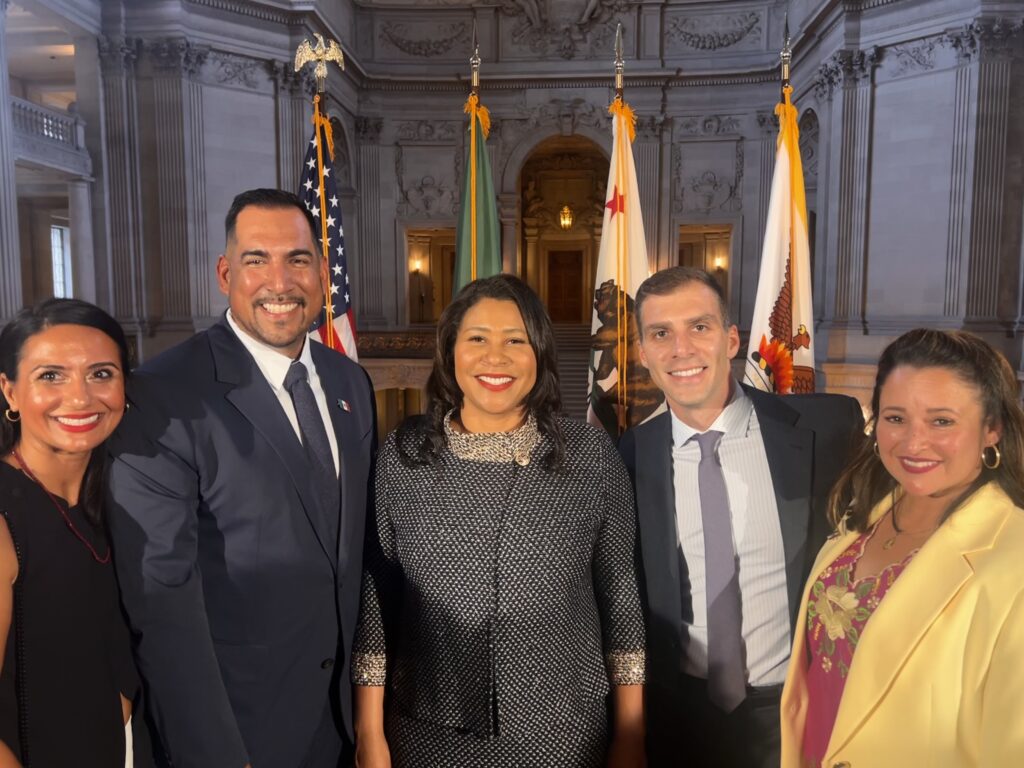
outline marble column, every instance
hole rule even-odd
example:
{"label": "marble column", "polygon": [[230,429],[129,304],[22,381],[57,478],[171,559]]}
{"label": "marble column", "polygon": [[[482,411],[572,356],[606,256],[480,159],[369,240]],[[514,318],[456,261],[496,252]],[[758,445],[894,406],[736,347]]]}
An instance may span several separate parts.
{"label": "marble column", "polygon": [[393,270],[385,271],[381,231],[381,180],[382,174],[380,137],[383,126],[382,118],[361,117],[357,119],[358,159],[357,165],[359,204],[358,228],[359,260],[367,267],[356,274],[358,318],[360,327],[386,324],[384,286],[391,284]]}
{"label": "marble column", "polygon": [[156,173],[151,178],[156,191],[159,235],[155,242],[147,242],[147,256],[159,255],[161,320],[191,322],[191,318],[206,318],[210,315],[208,247],[206,233],[205,171],[203,144],[203,114],[201,85],[193,81],[208,55],[208,47],[195,45],[182,37],[149,42],[147,51],[152,70]]}
{"label": "marble column", "polygon": [[865,320],[865,301],[864,288],[866,280],[870,165],[873,110],[873,74],[879,58],[876,49],[867,51],[841,52],[822,67],[829,70],[835,92],[832,98],[831,148],[837,159],[837,172],[831,180],[829,199],[835,201],[835,209],[829,213],[835,217],[835,226],[829,228],[828,248],[836,257],[836,279],[833,323],[840,326],[863,327]]}
{"label": "marble column", "polygon": [[[89,197],[91,206],[89,228],[92,238],[91,247],[92,263],[88,267],[88,278],[92,285],[92,301],[106,308],[111,308],[110,233],[109,203],[107,193],[107,161],[105,149],[105,121],[102,77],[97,37],[90,35],[81,35],[74,38],[75,57],[74,55],[76,110],[85,123],[85,147],[92,161],[92,181],[89,187]],[[72,237],[75,238],[73,221]]]}
{"label": "marble column", "polygon": [[72,295],[76,298],[94,303],[97,303],[97,278],[95,263],[91,182],[84,179],[77,179],[67,182],[71,257]]}
{"label": "marble column", "polygon": [[6,48],[6,16],[9,0],[0,0],[0,326],[20,309],[23,303],[20,257],[18,215],[10,90]]}
{"label": "marble column", "polygon": [[497,202],[501,231],[502,269],[506,272],[523,277],[523,266],[519,247],[518,226],[520,198],[517,193],[497,194]]}
{"label": "marble column", "polygon": [[147,332],[148,299],[146,289],[146,266],[143,256],[143,233],[142,176],[140,166],[140,141],[136,65],[140,42],[129,37],[100,38],[99,44],[104,98],[104,118],[106,127],[104,153],[108,175],[108,191],[110,226],[110,306],[115,315],[123,324],[138,351]]}
{"label": "marble column", "polygon": [[633,146],[637,178],[644,180],[639,186],[640,203],[646,243],[649,269],[653,272],[657,270],[657,242],[658,200],[661,187],[660,169],[660,146],[657,135],[659,131],[656,125],[643,126],[646,130],[638,131],[637,140]]}

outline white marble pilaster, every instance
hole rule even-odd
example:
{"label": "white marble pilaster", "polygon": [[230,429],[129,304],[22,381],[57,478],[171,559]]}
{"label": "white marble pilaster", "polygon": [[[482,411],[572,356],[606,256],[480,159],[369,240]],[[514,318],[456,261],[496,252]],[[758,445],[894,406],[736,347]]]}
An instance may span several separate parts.
{"label": "white marble pilaster", "polygon": [[76,179],[68,182],[68,211],[70,227],[70,238],[72,286],[72,295],[76,298],[95,303],[97,299],[97,280],[95,263],[91,183],[83,179]]}
{"label": "white marble pilaster", "polygon": [[9,0],[0,0],[0,325],[5,324],[23,305],[19,239],[17,196],[14,163],[13,131],[11,117],[11,98],[6,48],[6,16]]}

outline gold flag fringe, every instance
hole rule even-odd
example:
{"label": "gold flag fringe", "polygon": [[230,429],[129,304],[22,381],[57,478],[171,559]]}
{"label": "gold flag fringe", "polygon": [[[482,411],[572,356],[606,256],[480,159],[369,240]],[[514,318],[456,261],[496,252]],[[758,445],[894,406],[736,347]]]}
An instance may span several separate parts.
{"label": "gold flag fringe", "polygon": [[624,119],[628,130],[629,137],[631,144],[635,139],[636,127],[636,118],[633,108],[617,95],[609,107],[609,114],[615,116],[619,116]]}

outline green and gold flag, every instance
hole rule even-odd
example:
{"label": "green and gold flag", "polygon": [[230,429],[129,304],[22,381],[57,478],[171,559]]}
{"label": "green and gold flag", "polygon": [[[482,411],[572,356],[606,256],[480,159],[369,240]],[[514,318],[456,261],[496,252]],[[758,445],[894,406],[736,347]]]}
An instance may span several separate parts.
{"label": "green and gold flag", "polygon": [[465,111],[470,115],[469,140],[462,192],[460,200],[461,210],[457,233],[457,244],[453,294],[473,280],[498,274],[502,271],[500,232],[495,195],[486,144],[490,121],[488,110],[479,104],[478,96],[473,92],[465,104]]}

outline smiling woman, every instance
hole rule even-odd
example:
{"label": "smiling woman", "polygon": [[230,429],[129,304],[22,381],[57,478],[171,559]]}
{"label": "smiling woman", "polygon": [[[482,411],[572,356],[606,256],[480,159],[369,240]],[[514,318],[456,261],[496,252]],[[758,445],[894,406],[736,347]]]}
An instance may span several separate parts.
{"label": "smiling woman", "polygon": [[97,307],[71,299],[52,299],[21,312],[0,334],[0,579],[0,765],[70,766],[88,764],[144,766],[148,761],[133,758],[128,724],[141,689],[131,656],[128,633],[121,614],[102,517],[105,467],[104,442],[117,426],[126,407],[125,382],[129,370],[127,344],[118,322]]}
{"label": "smiling woman", "polygon": [[512,765],[626,768],[643,765],[644,630],[636,582],[633,496],[627,474],[607,434],[589,425],[561,417],[553,329],[541,300],[518,278],[502,274],[468,284],[440,317],[427,416],[407,422],[388,438],[377,459],[375,526],[368,537],[361,609],[352,662],[356,696],[357,763],[361,768],[412,767],[429,763],[454,768],[501,768]]}
{"label": "smiling woman", "polygon": [[1015,372],[999,352],[979,337],[964,332],[917,329],[898,337],[881,355],[872,400],[873,430],[831,494],[830,510],[838,529],[819,554],[801,607],[782,705],[782,767],[836,764],[896,768],[919,762],[932,766],[1018,766],[1024,753],[1024,719],[1020,718],[1024,639],[1024,422]]}

